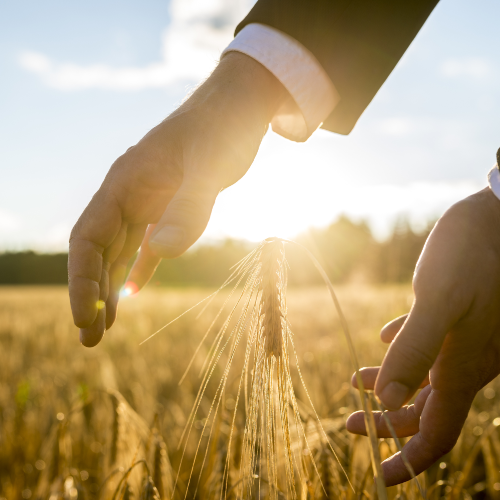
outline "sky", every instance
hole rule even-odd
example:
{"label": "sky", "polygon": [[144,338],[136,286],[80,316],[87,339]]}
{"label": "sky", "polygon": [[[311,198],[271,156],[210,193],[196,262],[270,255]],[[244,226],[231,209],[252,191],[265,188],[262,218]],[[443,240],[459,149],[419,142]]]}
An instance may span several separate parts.
{"label": "sky", "polygon": [[[178,106],[188,92],[210,74],[236,26],[253,4],[247,0],[89,0],[80,3],[73,0],[22,0],[0,2],[0,250],[35,249],[41,251],[65,251],[71,228],[102,181],[112,162]],[[342,214],[369,221],[378,237],[383,238],[402,214],[418,227],[438,217],[453,203],[484,187],[500,143],[500,42],[498,34],[499,0],[442,0],[349,137],[318,130],[305,144],[292,143],[269,131],[249,173],[239,183],[220,194],[203,240],[207,241],[227,236],[257,240],[272,236],[292,237],[312,226],[323,227]]]}

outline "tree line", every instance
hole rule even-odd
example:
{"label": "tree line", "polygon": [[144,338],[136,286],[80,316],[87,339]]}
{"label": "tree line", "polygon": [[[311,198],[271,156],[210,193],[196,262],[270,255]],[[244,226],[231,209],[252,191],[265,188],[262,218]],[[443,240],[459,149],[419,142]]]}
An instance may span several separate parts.
{"label": "tree line", "polygon": [[[325,228],[313,229],[297,237],[296,241],[310,249],[324,267],[333,282],[340,283],[358,279],[375,283],[402,283],[411,281],[416,262],[431,228],[418,232],[414,231],[408,221],[402,218],[396,223],[389,238],[381,242],[376,240],[367,223],[353,221],[344,215]],[[213,287],[219,286],[229,274],[229,269],[257,245],[242,241],[229,239],[215,244],[199,244],[178,259],[161,261],[151,284],[162,286],[190,286]],[[27,251],[23,252],[8,252],[0,254],[0,284],[20,284],[67,284],[67,253],[45,254]],[[286,256],[289,266],[289,285],[296,286],[321,284],[322,280],[302,250],[294,245],[286,245]]]}

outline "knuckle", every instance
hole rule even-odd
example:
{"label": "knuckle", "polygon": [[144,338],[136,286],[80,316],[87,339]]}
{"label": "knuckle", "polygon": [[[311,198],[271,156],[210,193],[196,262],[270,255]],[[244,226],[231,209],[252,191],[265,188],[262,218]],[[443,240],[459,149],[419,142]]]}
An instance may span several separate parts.
{"label": "knuckle", "polygon": [[441,433],[437,434],[434,433],[429,436],[421,436],[425,444],[428,451],[429,455],[431,455],[431,460],[436,460],[450,452],[453,448],[458,440],[458,436],[454,434]]}
{"label": "knuckle", "polygon": [[183,214],[193,215],[197,214],[201,210],[202,206],[198,197],[196,196],[189,196],[181,197],[175,200],[172,204],[172,210]]}
{"label": "knuckle", "polygon": [[187,221],[196,223],[200,220],[200,216],[210,213],[213,202],[212,202],[205,196],[198,195],[182,196],[174,200],[169,207],[169,211],[173,216],[187,218]]}
{"label": "knuckle", "polygon": [[96,282],[100,281],[102,270],[102,260],[101,249],[91,242],[80,238],[75,238],[71,243],[68,258],[68,271],[70,278],[76,278],[78,277],[91,279]]}
{"label": "knuckle", "polygon": [[393,344],[393,353],[398,359],[400,364],[410,368],[414,371],[418,371],[418,373],[424,373],[430,369],[434,361],[432,357],[423,347],[423,346],[412,340],[404,339],[406,341],[400,341]]}

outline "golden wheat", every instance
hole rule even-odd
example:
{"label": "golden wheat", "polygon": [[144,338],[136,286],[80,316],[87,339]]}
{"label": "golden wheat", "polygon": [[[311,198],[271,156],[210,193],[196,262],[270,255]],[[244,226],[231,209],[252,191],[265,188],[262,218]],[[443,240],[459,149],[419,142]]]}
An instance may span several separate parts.
{"label": "golden wheat", "polygon": [[[213,341],[200,388],[183,436],[187,440],[209,382],[224,351],[229,350],[228,358],[221,379],[205,420],[202,434],[198,442],[195,459],[201,447],[203,436],[208,434],[210,442],[237,348],[246,333],[246,345],[230,430],[226,461],[222,477],[221,497],[225,497],[230,489],[231,448],[234,429],[242,388],[245,396],[245,419],[238,486],[236,490],[238,498],[252,498],[256,495],[267,494],[271,500],[277,500],[279,496],[285,494],[292,499],[297,499],[306,479],[302,450],[297,450],[293,443],[299,441],[304,442],[305,450],[310,451],[300,409],[295,394],[290,365],[290,354],[293,355],[298,375],[314,417],[340,468],[345,473],[332,446],[329,442],[305,385],[299,366],[299,359],[293,344],[292,334],[287,316],[286,292],[287,284],[287,266],[284,249],[284,241],[276,238],[269,238],[240,262],[227,283],[236,281],[231,295],[245,278],[242,292]],[[209,446],[208,444],[201,465],[202,471],[207,461]],[[188,489],[194,470],[194,462],[188,481]],[[238,304],[242,306],[239,315],[235,313]],[[233,327],[229,328],[233,317],[237,318]],[[313,467],[319,476],[313,457]],[[203,476],[200,472],[197,485]]]}
{"label": "golden wheat", "polygon": [[[141,497],[145,477],[157,478],[158,455],[171,462],[175,472],[169,480],[179,479],[173,496],[157,491],[162,498],[220,500],[222,491],[232,500],[241,492],[240,475],[245,434],[244,377],[238,411],[234,414],[246,344],[240,341],[240,352],[235,352],[233,375],[228,376],[204,467],[202,454],[196,459],[197,437],[201,437],[203,450],[213,421],[205,422],[231,352],[231,340],[219,359],[199,405],[181,467],[182,450],[175,450],[198,393],[205,356],[197,356],[181,387],[177,385],[196,346],[223,306],[231,312],[240,295],[220,292],[196,321],[186,316],[170,326],[162,340],[136,348],[142,338],[207,295],[206,290],[175,290],[150,288],[123,302],[120,318],[104,344],[93,350],[80,350],[69,311],[65,288],[0,288],[0,500],[63,498],[101,500]],[[372,483],[368,439],[346,433],[345,417],[360,405],[357,393],[348,386],[351,373],[339,319],[334,314],[325,291],[318,288],[288,289],[286,318],[296,332],[293,341],[301,363],[301,371],[321,419],[325,437],[311,409],[291,354],[291,371],[297,403],[309,445],[292,435],[292,455],[302,457],[304,481],[297,485],[297,495],[313,500],[339,494],[340,499],[377,498]],[[494,381],[478,393],[461,437],[453,451],[420,477],[429,500],[500,499],[500,430],[499,381]],[[411,302],[411,288],[407,285],[379,287],[355,284],[336,287],[353,332],[362,364],[379,364],[385,348],[378,342],[378,328],[387,321],[404,313]],[[109,469],[115,419],[108,388],[120,402],[118,445],[115,464]],[[388,489],[388,499],[417,499],[421,497],[415,484],[409,483]],[[287,494],[283,448],[278,458],[280,498]],[[244,307],[244,299],[236,309],[217,354],[234,328]],[[329,447],[333,445],[356,491],[354,496]],[[397,451],[392,439],[379,440],[383,458]],[[199,348],[198,354],[209,352],[208,365],[217,346],[211,338]],[[196,482],[187,483],[194,464],[194,476],[201,474],[200,490],[195,494]],[[215,337],[228,318],[223,313],[212,327]],[[249,400],[253,366],[253,351],[249,361],[247,395]],[[269,491],[264,462],[260,494]],[[249,269],[258,261],[256,254],[243,265]],[[278,446],[282,447],[282,434],[277,431]],[[155,438],[163,438],[166,449]],[[313,457],[319,473],[313,468]]]}

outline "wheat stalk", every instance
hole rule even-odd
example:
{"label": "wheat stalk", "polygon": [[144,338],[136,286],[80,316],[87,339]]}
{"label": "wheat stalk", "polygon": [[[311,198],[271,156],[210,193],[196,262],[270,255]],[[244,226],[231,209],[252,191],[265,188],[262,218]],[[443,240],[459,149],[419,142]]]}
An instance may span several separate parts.
{"label": "wheat stalk", "polygon": [[111,431],[111,439],[110,446],[109,461],[108,465],[110,469],[115,463],[117,458],[118,450],[118,445],[120,437],[120,418],[119,411],[120,403],[114,394],[110,394],[110,398],[112,403],[113,411],[113,417]]}
{"label": "wheat stalk", "polygon": [[249,339],[254,348],[254,372],[251,381],[250,397],[245,428],[245,439],[242,455],[243,497],[250,496],[257,471],[260,467],[259,459],[263,449],[270,499],[278,498],[278,442],[280,437],[284,448],[286,480],[287,491],[296,499],[294,467],[300,469],[300,463],[296,464],[291,447],[291,427],[289,407],[293,408],[296,420],[295,425],[300,425],[297,404],[293,390],[289,368],[288,346],[290,333],[286,319],[285,291],[286,287],[286,270],[283,241],[276,239],[265,241],[260,251],[257,267],[260,298]]}
{"label": "wheat stalk", "polygon": [[283,300],[285,268],[283,264],[284,260],[284,250],[282,241],[277,240],[263,246],[260,254],[259,261],[261,267],[260,272],[260,285],[262,292],[259,314],[262,325],[262,336],[265,342],[264,351],[267,357],[273,356],[277,359],[281,358],[283,346],[283,328],[282,321],[285,315],[282,310],[283,306]]}
{"label": "wheat stalk", "polygon": [[166,444],[157,429],[153,429],[154,446],[153,453],[153,459],[152,478],[161,498],[170,498],[173,488],[172,472],[170,462],[168,457]]}
{"label": "wheat stalk", "polygon": [[141,500],[160,500],[160,496],[158,491],[151,476],[148,475],[145,481],[144,486],[141,493]]}
{"label": "wheat stalk", "polygon": [[[283,489],[292,500],[297,498],[296,484],[304,484],[304,465],[300,450],[292,450],[292,442],[303,440],[310,456],[315,472],[319,478],[319,473],[310,449],[294,391],[290,368],[290,349],[296,359],[297,371],[321,433],[344,474],[350,486],[354,490],[345,471],[322,426],[304,382],[292,338],[292,333],[287,318],[286,294],[287,280],[287,265],[284,249],[284,240],[270,237],[239,263],[225,284],[236,281],[231,296],[240,283],[244,283],[243,290],[224,323],[213,340],[202,377],[202,382],[181,438],[185,443],[179,466],[180,470],[193,424],[208,385],[223,353],[228,352],[226,364],[214,397],[207,413],[195,453],[185,493],[187,497],[196,459],[201,447],[203,436],[209,436],[201,466],[202,471],[206,464],[214,427],[236,351],[245,333],[247,338],[243,364],[237,391],[236,402],[230,429],[220,498],[225,498],[234,487],[229,487],[229,475],[231,467],[231,445],[241,393],[244,389],[246,420],[241,454],[240,477],[236,494],[240,498],[252,498],[264,489],[272,500],[283,497]],[[201,472],[193,495],[196,496],[201,478]],[[214,325],[213,321],[203,339],[204,341]],[[232,319],[237,318],[234,328],[229,328]],[[236,311],[240,305],[241,311],[238,317]],[[227,304],[227,299],[217,317]]]}
{"label": "wheat stalk", "polygon": [[[221,499],[226,496],[230,466],[231,444],[241,392],[244,388],[246,418],[240,467],[239,498],[249,498],[261,493],[262,488],[266,488],[269,498],[276,500],[283,494],[279,486],[284,486],[289,498],[297,498],[296,483],[304,484],[304,460],[292,452],[292,441],[303,439],[307,449],[311,454],[294,391],[290,368],[290,349],[296,360],[297,371],[321,433],[353,491],[350,481],[322,426],[304,382],[287,317],[286,295],[287,277],[287,265],[283,244],[288,241],[270,237],[240,262],[224,285],[236,281],[230,296],[244,280],[243,291],[212,343],[206,362],[201,385],[181,439],[186,443],[181,457],[180,470],[193,424],[209,382],[224,352],[228,355],[223,374],[207,414],[195,454],[186,489],[186,497],[203,436],[207,436],[210,442],[236,350],[246,331],[247,339],[243,365],[239,382],[228,445],[228,451],[222,481]],[[371,458],[379,499],[383,500],[387,498],[381,467],[376,433],[370,400],[364,392],[356,354],[346,321],[328,277],[312,254],[305,249],[324,278],[340,317],[360,388],[370,443]],[[241,304],[242,310],[235,326],[231,329],[230,324]],[[209,448],[208,443],[200,469],[205,467]],[[312,454],[311,460],[317,476],[322,481]],[[213,321],[203,339],[207,337],[214,324]],[[196,496],[201,473],[195,491]],[[283,466],[284,476],[280,471]]]}

